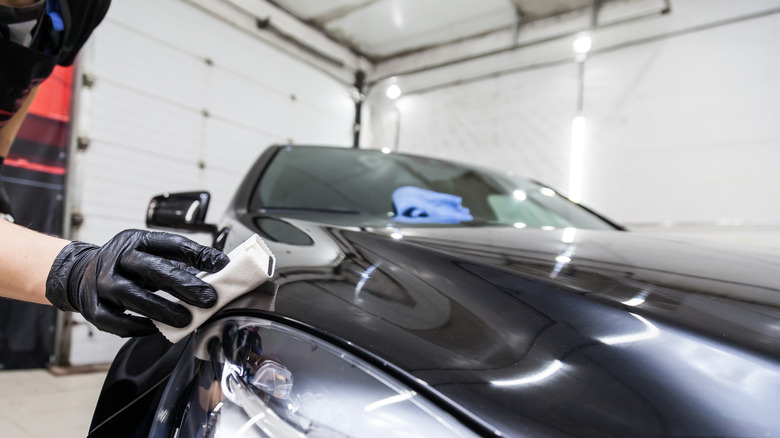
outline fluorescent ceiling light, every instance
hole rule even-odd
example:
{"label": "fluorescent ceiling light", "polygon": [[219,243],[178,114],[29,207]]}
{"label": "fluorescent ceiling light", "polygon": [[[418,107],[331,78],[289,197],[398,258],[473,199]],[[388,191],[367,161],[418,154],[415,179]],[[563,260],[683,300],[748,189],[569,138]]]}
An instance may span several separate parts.
{"label": "fluorescent ceiling light", "polygon": [[571,201],[578,203],[581,201],[582,195],[583,171],[585,140],[586,119],[582,116],[578,116],[573,119],[572,126],[571,153],[570,176],[569,197]]}
{"label": "fluorescent ceiling light", "polygon": [[587,54],[591,50],[592,46],[592,39],[587,35],[579,35],[574,41],[572,45],[573,51],[578,54]]}
{"label": "fluorescent ceiling light", "polygon": [[397,84],[391,84],[386,90],[386,95],[389,99],[394,100],[400,97],[402,93],[401,89],[400,88]]}

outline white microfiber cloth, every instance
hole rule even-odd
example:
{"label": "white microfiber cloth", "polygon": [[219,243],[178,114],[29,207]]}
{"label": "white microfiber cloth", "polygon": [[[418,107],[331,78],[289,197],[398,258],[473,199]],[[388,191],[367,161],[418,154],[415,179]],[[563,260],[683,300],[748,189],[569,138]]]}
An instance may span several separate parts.
{"label": "white microfiber cloth", "polygon": [[217,293],[217,303],[212,307],[207,309],[196,307],[180,301],[177,302],[188,309],[192,315],[192,322],[184,328],[177,328],[155,321],[155,325],[168,340],[175,343],[187,336],[207,320],[222,307],[239,296],[258,287],[274,274],[275,258],[261,238],[255,234],[233,250],[228,255],[230,261],[226,267],[215,273],[201,272],[198,277],[212,285]]}

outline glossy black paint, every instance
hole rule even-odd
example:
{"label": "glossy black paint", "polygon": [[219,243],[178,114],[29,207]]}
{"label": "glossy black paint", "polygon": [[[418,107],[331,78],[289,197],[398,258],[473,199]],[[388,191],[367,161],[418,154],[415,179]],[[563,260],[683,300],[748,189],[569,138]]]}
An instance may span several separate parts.
{"label": "glossy black paint", "polygon": [[210,200],[210,192],[188,192],[171,195],[166,193],[153,198],[147,211],[146,223],[147,227],[153,227],[164,228],[171,227],[192,232],[216,232],[214,224],[205,224],[205,217]]}
{"label": "glossy black paint", "polygon": [[[221,228],[228,230],[226,250],[258,231],[277,257],[276,294],[273,316],[306,327],[392,371],[481,432],[509,436],[780,436],[780,419],[775,412],[780,403],[780,294],[778,288],[779,254],[653,237],[622,231],[539,230],[498,227],[389,227],[368,221],[360,226],[344,226],[352,219],[308,214],[270,215],[246,210],[251,186],[274,151],[270,151],[251,170]],[[151,364],[148,353],[121,354],[114,365],[116,370],[147,365],[156,370],[158,384],[173,362],[169,360]],[[118,382],[136,377],[112,371],[98,407],[102,417],[110,417],[103,405],[118,393]],[[252,293],[231,304],[221,315],[266,311],[254,309]],[[113,422],[143,436],[144,426],[130,416],[115,415]],[[138,352],[153,339],[131,341]],[[118,436],[98,427],[92,436]],[[138,387],[154,387],[154,379]]]}
{"label": "glossy black paint", "polygon": [[151,426],[155,412],[154,407],[162,394],[169,376],[186,346],[186,340],[173,345],[159,333],[152,336],[131,339],[120,350],[110,368],[94,413],[90,430],[97,430],[94,436],[110,437],[131,436],[144,436]]}
{"label": "glossy black paint", "polygon": [[[573,243],[560,242],[563,232],[503,229],[426,230],[423,236],[408,235],[399,240],[379,233],[320,226],[339,251],[331,265],[281,267],[275,312],[323,329],[399,366],[509,436],[525,433],[582,436],[748,436],[780,433],[780,425],[772,413],[780,400],[778,316],[772,282],[777,262],[770,259],[744,263],[748,254],[730,253],[715,255],[714,248],[670,241],[662,242],[629,233],[579,231]],[[296,248],[285,247],[291,261],[296,260]],[[318,227],[312,223],[297,222],[301,229]],[[568,252],[571,262],[555,261]],[[533,379],[555,369],[547,378]]]}

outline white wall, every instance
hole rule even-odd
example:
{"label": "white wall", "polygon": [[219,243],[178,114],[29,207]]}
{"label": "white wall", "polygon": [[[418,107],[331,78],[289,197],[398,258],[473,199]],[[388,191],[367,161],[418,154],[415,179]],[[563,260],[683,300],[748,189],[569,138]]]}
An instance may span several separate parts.
{"label": "white wall", "polygon": [[[780,246],[780,203],[774,201],[780,194],[780,173],[774,170],[780,159],[780,125],[773,120],[780,111],[780,58],[777,51],[780,40],[780,0],[672,0],[672,13],[593,31],[593,50],[585,65],[583,115],[588,119],[582,202],[633,228],[727,239],[737,235],[739,241]],[[381,82],[369,99],[372,116],[370,141],[377,146],[397,146],[401,150],[459,159],[522,173],[544,181],[566,192],[569,182],[571,120],[576,114],[577,69],[569,47],[573,38],[564,38],[482,59],[393,79],[412,92],[395,103],[399,115],[385,109],[390,105],[382,96]],[[549,29],[572,29],[577,17],[526,28],[525,41],[557,32]],[[425,53],[393,62],[392,68],[404,72],[424,63]],[[661,225],[678,224],[675,230]],[[745,237],[756,232],[764,237]]]}
{"label": "white wall", "polygon": [[780,174],[774,170],[780,159],[780,124],[775,120],[780,111],[780,57],[776,56],[780,37],[780,14],[774,14],[592,57],[588,62],[586,73],[586,112],[592,124],[585,196],[588,201],[626,222],[695,221],[780,219],[780,203],[770,201],[780,196]]}
{"label": "white wall", "polygon": [[[559,189],[565,189],[568,183],[568,155],[570,139],[571,121],[575,114],[577,92],[576,65],[559,65],[472,83],[466,86],[450,87],[402,98],[396,105],[400,116],[400,123],[381,123],[385,126],[398,126],[398,150],[452,159],[507,170],[543,181]],[[394,112],[372,113],[374,119]]]}
{"label": "white wall", "polygon": [[114,0],[106,18],[93,36],[91,50],[81,67],[97,79],[82,107],[87,114],[82,130],[92,141],[77,170],[82,180],[80,208],[86,220],[75,236],[82,240],[102,243],[123,228],[143,226],[145,208],[152,195],[167,191],[208,189],[214,197],[209,219],[216,220],[223,211],[242,175],[262,150],[271,143],[350,144],[354,110],[349,87],[263,43],[257,39],[179,0]]}
{"label": "white wall", "polygon": [[[215,223],[226,207],[240,179],[262,150],[273,143],[351,144],[354,109],[350,87],[297,58],[293,58],[253,36],[181,0],[114,0],[107,16],[82,54],[81,69],[95,77],[95,86],[80,93],[80,133],[92,139],[88,149],[74,156],[75,184],[70,187],[75,208],[83,213],[85,221],[72,238],[102,244],[124,228],[143,228],[147,204],[153,195],[169,191],[209,190],[213,197],[208,219]],[[110,361],[121,340],[98,332],[89,337],[89,326],[81,323],[74,328],[71,362],[77,364]],[[210,244],[208,235],[191,236]]]}

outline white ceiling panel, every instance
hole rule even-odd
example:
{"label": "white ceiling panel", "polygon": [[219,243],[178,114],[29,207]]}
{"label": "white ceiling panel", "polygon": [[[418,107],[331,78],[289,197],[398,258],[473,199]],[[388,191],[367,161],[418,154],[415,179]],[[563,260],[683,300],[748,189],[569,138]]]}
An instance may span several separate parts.
{"label": "white ceiling panel", "polygon": [[[333,39],[372,61],[380,61],[431,47],[510,28],[520,23],[534,21],[589,8],[595,4],[596,0],[265,0],[319,29]],[[614,0],[598,0],[602,4]]]}
{"label": "white ceiling panel", "polygon": [[395,0],[391,1],[378,1],[336,20],[325,23],[325,29],[338,39],[351,41],[358,51],[366,53],[371,57],[380,58],[407,51],[451,41],[457,39],[472,36],[512,25],[515,19],[515,13],[511,3],[505,0],[456,1],[450,0]]}
{"label": "white ceiling panel", "polygon": [[289,12],[302,19],[308,21],[327,21],[350,13],[355,10],[376,2],[379,0],[276,0],[271,3],[277,4]]}

